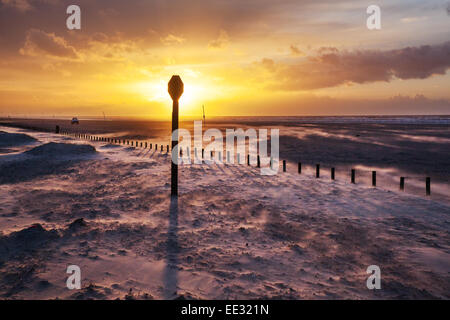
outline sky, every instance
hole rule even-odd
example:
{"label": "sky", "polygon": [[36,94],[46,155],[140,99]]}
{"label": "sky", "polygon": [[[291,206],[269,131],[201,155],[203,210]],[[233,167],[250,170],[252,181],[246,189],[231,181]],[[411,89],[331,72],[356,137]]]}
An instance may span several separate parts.
{"label": "sky", "polygon": [[[362,0],[169,0],[0,0],[0,116],[52,117],[63,116],[93,117],[102,115],[159,119],[169,119],[172,107],[166,84],[174,73],[180,75],[185,85],[184,93],[180,100],[180,117],[201,117],[203,104],[208,116],[375,115],[424,114],[450,114],[450,1],[436,0],[419,1],[415,0],[366,1]],[[81,10],[81,30],[69,30],[66,25],[67,6],[77,4]],[[366,11],[369,4],[381,7],[381,30],[369,30],[365,22],[369,16]]]}

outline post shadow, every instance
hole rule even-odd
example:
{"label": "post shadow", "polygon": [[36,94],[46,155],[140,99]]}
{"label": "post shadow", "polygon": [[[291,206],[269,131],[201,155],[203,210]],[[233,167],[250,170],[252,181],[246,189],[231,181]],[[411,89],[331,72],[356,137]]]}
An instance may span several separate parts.
{"label": "post shadow", "polygon": [[164,299],[172,299],[176,298],[177,294],[178,284],[178,255],[179,251],[178,236],[177,234],[178,230],[178,196],[171,196],[170,199],[169,222],[167,237],[166,248],[166,265],[164,270],[163,279],[163,283],[164,289],[163,293]]}

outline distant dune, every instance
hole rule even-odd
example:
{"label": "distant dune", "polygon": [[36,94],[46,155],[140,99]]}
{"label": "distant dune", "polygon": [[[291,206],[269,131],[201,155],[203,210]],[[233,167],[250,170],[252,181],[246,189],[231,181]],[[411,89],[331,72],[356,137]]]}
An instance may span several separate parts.
{"label": "distant dune", "polygon": [[36,139],[30,136],[25,134],[15,133],[10,133],[2,131],[0,131],[0,148],[5,147],[9,147],[18,146],[26,144],[29,144],[37,141]]}
{"label": "distant dune", "polygon": [[66,143],[57,143],[51,142],[37,147],[25,152],[28,154],[35,156],[45,156],[58,157],[78,155],[92,154],[96,152],[95,148],[90,145],[81,145]]}

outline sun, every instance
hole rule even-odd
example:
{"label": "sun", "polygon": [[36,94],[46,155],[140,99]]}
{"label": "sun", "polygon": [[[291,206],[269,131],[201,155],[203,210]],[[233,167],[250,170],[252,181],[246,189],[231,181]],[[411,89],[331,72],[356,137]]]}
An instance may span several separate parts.
{"label": "sun", "polygon": [[[168,87],[167,81],[162,80],[157,82],[147,82],[139,83],[134,85],[136,91],[138,91],[147,100],[151,102],[155,102],[167,104],[171,109],[171,98],[168,92]],[[184,83],[184,91],[179,101],[180,105],[180,110],[186,111],[190,111],[200,107],[205,101],[207,92],[206,87],[198,83],[194,83],[186,81]]]}
{"label": "sun", "polygon": [[185,104],[186,106],[190,106],[197,105],[202,103],[202,97],[204,97],[206,90],[200,85],[199,85],[188,83],[189,84],[184,84],[184,91],[181,97],[180,98],[180,104]]}

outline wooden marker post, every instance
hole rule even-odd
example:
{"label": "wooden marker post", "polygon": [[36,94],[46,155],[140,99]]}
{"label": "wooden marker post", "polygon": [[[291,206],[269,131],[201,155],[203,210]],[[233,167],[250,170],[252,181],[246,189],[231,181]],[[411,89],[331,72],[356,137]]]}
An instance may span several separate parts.
{"label": "wooden marker post", "polygon": [[320,176],[320,164],[316,164],[316,178],[319,178]]}
{"label": "wooden marker post", "polygon": [[[172,149],[173,151],[178,144],[178,132],[174,136],[174,131],[178,130],[179,122],[179,103],[178,101],[182,94],[184,90],[184,85],[181,79],[178,75],[173,75],[168,84],[168,91],[173,101],[172,122]],[[171,165],[171,196],[178,196],[178,164],[172,160]],[[176,152],[176,153],[178,157],[178,152]]]}
{"label": "wooden marker post", "polygon": [[355,169],[351,169],[351,183],[355,184]]}
{"label": "wooden marker post", "polygon": [[302,170],[302,166],[301,162],[298,162],[298,173],[301,174]]}
{"label": "wooden marker post", "polygon": [[429,195],[427,196],[431,195],[431,183],[430,179],[431,181],[430,177],[426,177],[426,195]]}
{"label": "wooden marker post", "polygon": [[335,169],[333,166],[331,169],[331,180],[335,180]]}
{"label": "wooden marker post", "polygon": [[372,171],[372,186],[375,187],[376,187],[376,171]]}
{"label": "wooden marker post", "polygon": [[400,190],[403,191],[405,186],[405,177],[400,177]]}

